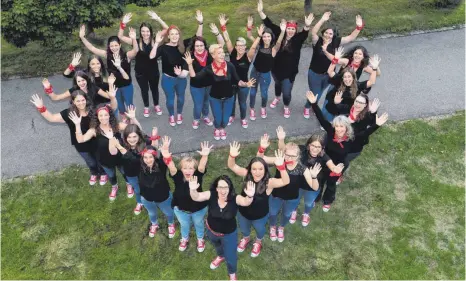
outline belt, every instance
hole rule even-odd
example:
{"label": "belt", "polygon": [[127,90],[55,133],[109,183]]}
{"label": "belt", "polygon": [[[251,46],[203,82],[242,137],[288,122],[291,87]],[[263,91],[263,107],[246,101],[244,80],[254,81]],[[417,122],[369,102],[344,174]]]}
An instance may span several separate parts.
{"label": "belt", "polygon": [[211,231],[212,233],[213,234],[218,237],[223,237],[224,235],[224,234],[213,231],[208,224],[207,219],[206,221],[206,225],[207,229]]}

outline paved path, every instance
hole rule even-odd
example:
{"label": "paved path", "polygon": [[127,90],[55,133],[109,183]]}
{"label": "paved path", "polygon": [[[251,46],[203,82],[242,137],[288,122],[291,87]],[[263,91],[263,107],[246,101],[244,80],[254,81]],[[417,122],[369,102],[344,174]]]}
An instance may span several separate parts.
{"label": "paved path", "polygon": [[[392,120],[399,120],[450,113],[465,108],[465,44],[465,29],[361,42],[370,52],[379,54],[382,59],[381,65],[382,73],[370,95],[381,99],[382,103],[380,111],[388,111]],[[1,83],[2,97],[1,117],[2,135],[1,141],[2,179],[59,169],[67,165],[84,162],[70,145],[69,131],[66,125],[48,123],[38,114],[29,100],[32,93],[37,92],[42,93],[41,78],[8,80]],[[300,70],[293,90],[292,115],[289,119],[282,118],[282,105],[273,110],[268,109],[268,119],[251,122],[248,129],[243,129],[238,121],[228,128],[228,139],[224,141],[214,141],[212,135],[213,130],[202,125],[198,130],[191,129],[192,115],[192,99],[188,93],[184,111],[184,124],[173,128],[168,126],[166,110],[162,116],[151,115],[150,119],[142,116],[142,102],[138,86],[135,81],[135,103],[139,110],[139,120],[147,131],[154,125],[158,126],[161,133],[170,135],[173,140],[173,152],[194,151],[202,139],[214,142],[216,146],[226,145],[232,140],[255,141],[265,132],[273,133],[277,125],[283,125],[289,135],[307,135],[318,129],[317,121],[313,118],[305,120],[302,115],[304,96],[307,89],[307,71],[311,56],[312,50],[306,47],[302,52]],[[71,81],[61,76],[53,76],[50,79],[57,92],[69,88]],[[68,106],[66,101],[54,103],[47,98],[43,99],[51,112],[58,112]],[[269,95],[269,100],[273,99],[273,86]],[[162,93],[161,104],[165,101]]]}

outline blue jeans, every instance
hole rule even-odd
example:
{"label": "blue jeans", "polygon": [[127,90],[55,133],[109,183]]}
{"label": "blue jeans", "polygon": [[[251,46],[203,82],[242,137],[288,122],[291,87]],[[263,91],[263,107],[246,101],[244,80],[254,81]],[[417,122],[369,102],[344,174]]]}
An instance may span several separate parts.
{"label": "blue jeans", "polygon": [[320,192],[320,190],[315,191],[313,190],[307,190],[299,189],[299,196],[300,200],[304,195],[304,213],[309,214],[314,206],[314,202]]}
{"label": "blue jeans", "polygon": [[332,122],[335,116],[329,112],[328,111],[326,108],[327,103],[328,105],[328,100],[325,100],[321,111],[322,111],[323,116],[327,119],[328,122]]}
{"label": "blue jeans", "polygon": [[230,115],[231,116],[233,105],[234,107],[234,98],[232,95],[232,97],[224,99],[218,99],[211,97],[209,97],[210,104],[212,112],[214,119],[214,127],[217,129],[225,128],[227,126]]}
{"label": "blue jeans", "polygon": [[237,249],[236,251],[238,240],[236,229],[234,232],[220,237],[215,235],[208,229],[207,232],[207,236],[210,241],[214,246],[217,254],[217,256],[224,257],[226,261],[228,273],[231,274],[236,273],[237,269]]}
{"label": "blue jeans", "polygon": [[168,224],[173,224],[174,222],[174,212],[171,206],[172,196],[171,192],[169,196],[165,201],[161,202],[158,202],[148,201],[142,196],[141,195],[141,200],[143,205],[147,211],[148,211],[150,220],[152,224],[158,224],[157,207],[167,216],[167,220]]}
{"label": "blue jeans", "polygon": [[233,86],[234,98],[234,103],[232,112],[231,116],[235,117],[236,105],[236,100],[238,100],[238,102],[240,110],[240,116],[241,120],[246,119],[247,101],[247,100],[249,93],[249,89],[250,88],[246,87]]}
{"label": "blue jeans", "polygon": [[136,177],[128,177],[126,178],[128,183],[131,184],[134,190],[136,197],[136,199],[137,203],[141,204],[142,203],[141,199],[139,183],[138,178],[138,176],[134,176]]}
{"label": "blue jeans", "polygon": [[118,110],[120,114],[124,114],[125,111],[126,113],[126,106],[133,105],[133,101],[134,89],[133,84],[130,84],[130,85],[118,88],[116,95],[116,97],[118,105]]}
{"label": "blue jeans", "polygon": [[187,84],[187,78],[171,77],[164,74],[162,76],[161,85],[164,92],[166,96],[166,105],[170,116],[174,116],[175,113],[174,108],[175,94],[177,97],[177,113],[180,114],[182,113],[185,99],[185,92]]}
{"label": "blue jeans", "polygon": [[193,119],[198,121],[201,117],[201,112],[203,117],[208,117],[209,113],[209,95],[211,87],[210,86],[202,88],[198,88],[190,86],[190,90],[194,105],[193,110]]}
{"label": "blue jeans", "polygon": [[243,236],[244,237],[249,237],[250,235],[251,226],[253,226],[256,232],[256,238],[260,240],[265,236],[266,230],[266,224],[269,217],[268,213],[265,217],[255,220],[250,220],[246,218],[243,216],[238,212],[237,217],[239,221],[240,229]]}
{"label": "blue jeans", "polygon": [[178,209],[175,205],[174,209],[174,213],[180,223],[181,229],[181,237],[187,240],[189,238],[189,234],[191,225],[191,222],[193,222],[195,228],[197,239],[204,239],[204,219],[208,208],[206,207],[196,212],[192,213],[188,213]]}
{"label": "blue jeans", "polygon": [[288,223],[292,213],[298,206],[300,201],[299,196],[297,199],[287,200],[275,197],[272,195],[270,195],[269,200],[269,226],[277,226],[277,219],[279,211],[282,210],[281,217],[280,226],[283,227]]}
{"label": "blue jeans", "polygon": [[280,97],[283,92],[283,102],[286,107],[288,107],[291,101],[291,95],[294,81],[293,83],[289,78],[279,81],[281,80],[276,79],[274,75],[275,87],[275,95],[278,99]]}
{"label": "blue jeans", "polygon": [[97,175],[95,176],[101,175],[105,175],[105,172],[93,153],[89,152],[78,152],[85,162],[89,169],[91,175]]}
{"label": "blue jeans", "polygon": [[[309,88],[313,93],[313,94],[317,96],[317,102],[318,104],[319,100],[323,94],[325,89],[328,87],[329,83],[329,77],[327,73],[322,74],[318,74],[309,69],[308,72],[308,82]],[[307,108],[311,108],[311,104],[307,99],[305,107]]]}
{"label": "blue jeans", "polygon": [[258,72],[253,66],[252,68],[250,78],[255,78],[256,80],[255,86],[251,88],[250,93],[250,108],[254,109],[257,90],[257,89],[260,85],[261,97],[261,107],[266,107],[267,102],[268,98],[268,89],[271,83],[271,72],[264,73]]}
{"label": "blue jeans", "polygon": [[118,168],[118,169],[125,179],[126,182],[127,180],[127,179],[124,173],[123,167],[122,166],[112,167],[107,167],[102,165],[102,167],[105,172],[108,176],[110,182],[112,186],[117,185],[116,168]]}

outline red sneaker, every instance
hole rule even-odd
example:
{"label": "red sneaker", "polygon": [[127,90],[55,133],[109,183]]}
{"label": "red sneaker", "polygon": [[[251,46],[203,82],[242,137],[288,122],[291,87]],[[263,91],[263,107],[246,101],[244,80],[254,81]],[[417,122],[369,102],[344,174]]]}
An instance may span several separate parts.
{"label": "red sneaker", "polygon": [[205,249],[205,243],[204,239],[198,239],[197,242],[197,251],[199,252],[203,252]]}
{"label": "red sneaker", "polygon": [[161,114],[162,116],[162,111],[160,106],[159,105],[155,105],[157,106],[154,106],[154,110],[156,113],[156,114],[160,116]]}
{"label": "red sneaker", "polygon": [[226,140],[227,136],[227,134],[225,130],[224,129],[220,129],[220,137],[222,140]]}
{"label": "red sneaker", "polygon": [[134,211],[133,209],[135,215],[139,215],[141,213],[143,205],[141,203],[137,203],[136,207],[134,209]]}
{"label": "red sneaker", "polygon": [[290,216],[289,222],[290,224],[294,224],[296,222],[297,216],[297,212],[296,210],[291,213],[291,218]]}
{"label": "red sneaker", "polygon": [[177,118],[176,123],[178,124],[182,124],[183,120],[182,114],[177,114]]}
{"label": "red sneaker", "polygon": [[116,197],[118,189],[118,185],[114,185],[116,186],[112,186],[112,188],[111,192],[109,196],[109,199],[112,203],[116,198]]}
{"label": "red sneaker", "polygon": [[302,226],[306,227],[310,222],[310,218],[309,214],[304,213],[302,217]]}
{"label": "red sneaker", "polygon": [[279,227],[278,230],[278,242],[283,242],[285,238],[284,232],[284,228],[283,227]]}
{"label": "red sneaker", "polygon": [[234,274],[229,274],[230,281],[236,281],[237,279],[236,273],[232,273]]}
{"label": "red sneaker", "polygon": [[310,117],[310,109],[308,108],[304,108],[303,115],[305,119],[309,119]]}
{"label": "red sneaker", "polygon": [[242,252],[244,251],[247,246],[247,244],[248,244],[250,240],[249,237],[244,237],[246,238],[242,238],[239,243],[237,247],[237,251],[241,253]]}
{"label": "red sneaker", "polygon": [[169,238],[173,238],[175,235],[176,230],[174,222],[173,224],[169,224],[168,227]]}
{"label": "red sneaker", "polygon": [[218,268],[225,259],[226,258],[218,256],[211,262],[210,267],[211,269],[215,269]]}
{"label": "red sneaker", "polygon": [[194,120],[192,123],[192,128],[194,129],[198,129],[199,128],[199,124],[200,124],[198,120]]}
{"label": "red sneaker", "polygon": [[261,241],[259,241],[255,240],[257,241],[253,244],[253,248],[251,253],[251,257],[255,257],[259,256],[259,255],[261,251],[262,245]]}
{"label": "red sneaker", "polygon": [[95,175],[91,175],[89,180],[89,184],[92,186],[96,184],[97,180],[97,176]]}
{"label": "red sneaker", "polygon": [[108,180],[108,176],[106,175],[101,175],[100,177],[99,184],[102,186],[106,184]]}
{"label": "red sneaker", "polygon": [[205,125],[210,126],[214,125],[213,124],[213,120],[212,122],[209,117],[204,117],[203,120],[205,124]]}
{"label": "red sneaker", "polygon": [[188,241],[188,240],[183,238],[180,240],[179,251],[185,251],[187,247]]}
{"label": "red sneaker", "polygon": [[255,111],[254,109],[250,109],[250,120],[252,121],[256,120]]}
{"label": "red sneaker", "polygon": [[324,204],[322,208],[324,212],[328,212],[330,210],[331,206],[330,204]]}
{"label": "red sneaker", "polygon": [[337,181],[336,184],[337,185],[341,184],[342,183],[344,179],[343,176],[340,176]]}
{"label": "red sneaker", "polygon": [[134,190],[131,184],[127,183],[126,182],[127,192],[127,196],[128,198],[132,198],[134,195]]}
{"label": "red sneaker", "polygon": [[271,240],[274,241],[278,240],[277,239],[276,227],[274,226],[272,227],[270,227],[269,235]]}
{"label": "red sneaker", "polygon": [[271,104],[270,105],[271,108],[276,108],[276,107],[279,102],[281,100],[275,97]]}
{"label": "red sneaker", "polygon": [[220,131],[219,129],[215,129],[214,132],[214,139],[216,140],[220,140],[221,136]]}
{"label": "red sneaker", "polygon": [[158,224],[151,224],[149,232],[149,237],[154,237],[159,227]]}
{"label": "red sneaker", "polygon": [[284,118],[289,118],[291,114],[291,110],[287,107],[285,107],[284,110],[284,116],[283,114]]}
{"label": "red sneaker", "polygon": [[177,125],[176,124],[174,116],[170,116],[169,119],[169,125],[173,127]]}
{"label": "red sneaker", "polygon": [[261,118],[265,119],[267,116],[266,108],[261,108]]}
{"label": "red sneaker", "polygon": [[143,116],[147,118],[148,117],[150,116],[150,111],[148,107],[144,107]]}
{"label": "red sneaker", "polygon": [[228,121],[227,126],[229,126],[233,123],[235,118],[232,116],[230,116]]}
{"label": "red sneaker", "polygon": [[248,123],[246,119],[242,119],[244,120],[241,120],[241,123],[242,127],[246,129],[247,127],[248,129]]}

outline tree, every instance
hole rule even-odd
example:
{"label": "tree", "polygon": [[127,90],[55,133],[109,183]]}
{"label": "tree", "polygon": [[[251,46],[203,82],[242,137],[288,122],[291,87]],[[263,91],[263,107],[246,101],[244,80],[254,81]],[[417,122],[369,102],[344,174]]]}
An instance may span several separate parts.
{"label": "tree", "polygon": [[305,15],[307,15],[311,13],[312,11],[312,0],[304,0],[304,5]]}
{"label": "tree", "polygon": [[2,0],[2,32],[5,39],[16,46],[21,47],[25,46],[29,41],[36,40],[41,41],[45,46],[59,47],[63,43],[70,38],[71,34],[82,24],[87,24],[90,31],[94,28],[109,26],[114,23],[114,19],[122,16],[126,4],[131,3],[142,6],[155,6],[164,0],[134,0],[130,1],[118,0],[54,0],[50,1],[44,0]]}

